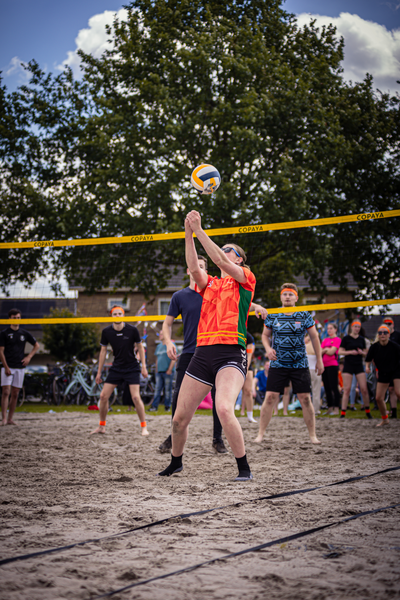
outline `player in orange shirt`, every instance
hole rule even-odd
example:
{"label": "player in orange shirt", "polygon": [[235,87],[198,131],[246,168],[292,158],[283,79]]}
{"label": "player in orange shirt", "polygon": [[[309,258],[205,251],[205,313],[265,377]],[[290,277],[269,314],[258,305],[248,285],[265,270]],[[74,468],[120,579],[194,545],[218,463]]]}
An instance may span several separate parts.
{"label": "player in orange shirt", "polygon": [[[203,301],[198,329],[196,350],[187,370],[180,389],[176,410],[173,419],[171,464],[157,475],[169,476],[182,471],[182,456],[188,433],[188,426],[198,406],[214,384],[216,385],[216,409],[228,441],[235,456],[239,472],[236,481],[247,481],[253,478],[247,461],[242,430],[234,412],[235,400],[246,378],[247,366],[246,339],[248,313],[253,299],[256,282],[255,276],[245,264],[246,256],[243,250],[235,244],[225,244],[221,249],[206,235],[201,226],[201,215],[196,211],[191,211],[187,216],[185,222],[185,239],[186,259],[189,271],[196,283],[195,289],[202,295]],[[193,238],[194,233],[210,258],[221,270],[221,277],[212,277],[200,268]]]}

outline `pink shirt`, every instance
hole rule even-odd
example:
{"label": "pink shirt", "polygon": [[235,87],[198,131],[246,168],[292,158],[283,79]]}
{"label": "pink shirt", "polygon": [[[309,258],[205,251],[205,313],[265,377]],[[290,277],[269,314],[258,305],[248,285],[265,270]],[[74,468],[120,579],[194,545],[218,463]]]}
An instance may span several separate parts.
{"label": "pink shirt", "polygon": [[[337,337],[332,338],[328,337],[322,341],[321,348],[328,348],[335,347],[339,349],[341,342],[341,338]],[[334,366],[338,366],[337,353],[336,353],[331,356],[327,354],[323,354],[323,361],[324,367]]]}

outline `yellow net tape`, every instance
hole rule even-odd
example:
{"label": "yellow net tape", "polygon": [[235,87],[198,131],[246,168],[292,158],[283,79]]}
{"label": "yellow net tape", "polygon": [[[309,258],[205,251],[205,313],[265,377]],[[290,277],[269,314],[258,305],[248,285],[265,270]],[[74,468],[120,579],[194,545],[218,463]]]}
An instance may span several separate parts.
{"label": "yellow net tape", "polygon": [[[14,319],[0,319],[0,325],[16,324],[20,325],[29,324],[67,324],[78,323],[82,324],[89,323],[110,323],[115,322],[115,317],[82,317],[60,318],[52,318],[27,319],[18,319],[18,322]],[[324,311],[354,308],[372,306],[381,306],[391,304],[400,304],[400,299],[384,299],[386,300],[364,301],[358,301],[339,303],[326,304],[304,305],[296,306],[295,311]],[[117,321],[134,322],[163,322],[167,315],[147,315],[145,316],[119,317]],[[293,307],[286,308],[277,307],[275,308],[267,308],[268,314],[283,313],[294,312]],[[250,315],[256,314],[251,311]]]}
{"label": "yellow net tape", "polygon": [[[252,225],[206,230],[208,236],[217,236],[237,234],[254,233],[264,232],[278,230],[320,226],[359,221],[360,222],[371,220],[388,218],[400,216],[400,210],[394,210],[370,213],[364,213],[335,217],[286,222],[282,223]],[[148,242],[171,240],[176,239],[183,239],[185,235],[184,231],[180,232],[115,237],[42,241],[0,243],[0,249],[23,248],[39,248],[114,244]]]}

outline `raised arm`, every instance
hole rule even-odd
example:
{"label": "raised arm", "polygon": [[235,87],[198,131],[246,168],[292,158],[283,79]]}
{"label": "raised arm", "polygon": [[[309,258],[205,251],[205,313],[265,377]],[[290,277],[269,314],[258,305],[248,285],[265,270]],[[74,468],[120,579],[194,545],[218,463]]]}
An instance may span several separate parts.
{"label": "raised arm", "polygon": [[201,290],[205,288],[207,284],[208,280],[208,276],[204,270],[200,268],[196,250],[194,243],[193,235],[193,231],[189,222],[187,218],[185,220],[185,251],[187,266],[193,279]]}
{"label": "raised arm", "polygon": [[[185,227],[185,233],[186,231],[186,221],[191,229],[196,235],[199,241],[210,258],[223,272],[231,276],[240,283],[245,283],[247,279],[243,271],[243,268],[230,261],[226,255],[207,235],[201,227],[201,215],[196,211],[192,211],[186,216]],[[189,269],[191,270],[190,266],[188,265]]]}

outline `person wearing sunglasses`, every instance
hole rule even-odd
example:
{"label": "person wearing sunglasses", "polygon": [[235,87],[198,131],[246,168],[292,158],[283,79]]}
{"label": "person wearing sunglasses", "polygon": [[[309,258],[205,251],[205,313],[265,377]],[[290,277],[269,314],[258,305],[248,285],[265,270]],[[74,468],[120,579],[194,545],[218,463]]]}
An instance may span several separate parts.
{"label": "person wearing sunglasses", "polygon": [[[390,340],[400,345],[400,332],[394,329],[394,320],[390,317],[385,317],[382,324],[386,325],[390,331]],[[393,382],[390,382],[389,387],[389,394],[391,410],[391,418],[397,418],[397,396],[394,390]]]}
{"label": "person wearing sunglasses", "polygon": [[[162,476],[170,476],[183,470],[182,457],[188,434],[188,426],[199,404],[215,384],[215,399],[216,409],[229,444],[235,457],[239,471],[235,481],[248,481],[253,478],[247,461],[243,433],[234,411],[235,401],[246,379],[247,365],[246,339],[248,314],[254,295],[256,280],[254,275],[246,264],[246,256],[243,250],[235,244],[225,244],[221,249],[209,238],[202,228],[200,214],[196,211],[191,211],[185,218],[185,241],[186,261],[191,276],[195,282],[195,289],[203,298],[197,334],[197,347],[183,379],[178,398],[176,411],[173,418],[171,462],[169,466],[157,475]],[[221,270],[221,277],[211,277],[200,266],[193,238],[194,233],[209,257]]]}
{"label": "person wearing sunglasses", "polygon": [[[390,383],[392,382],[397,399],[400,400],[400,346],[390,339],[390,329],[385,325],[381,325],[377,331],[378,341],[371,345],[366,356],[366,372],[369,373],[372,360],[377,370],[377,385],[375,398],[383,420],[377,426],[388,425],[388,415],[385,402],[385,395]],[[393,408],[392,410],[392,418],[393,416]]]}

